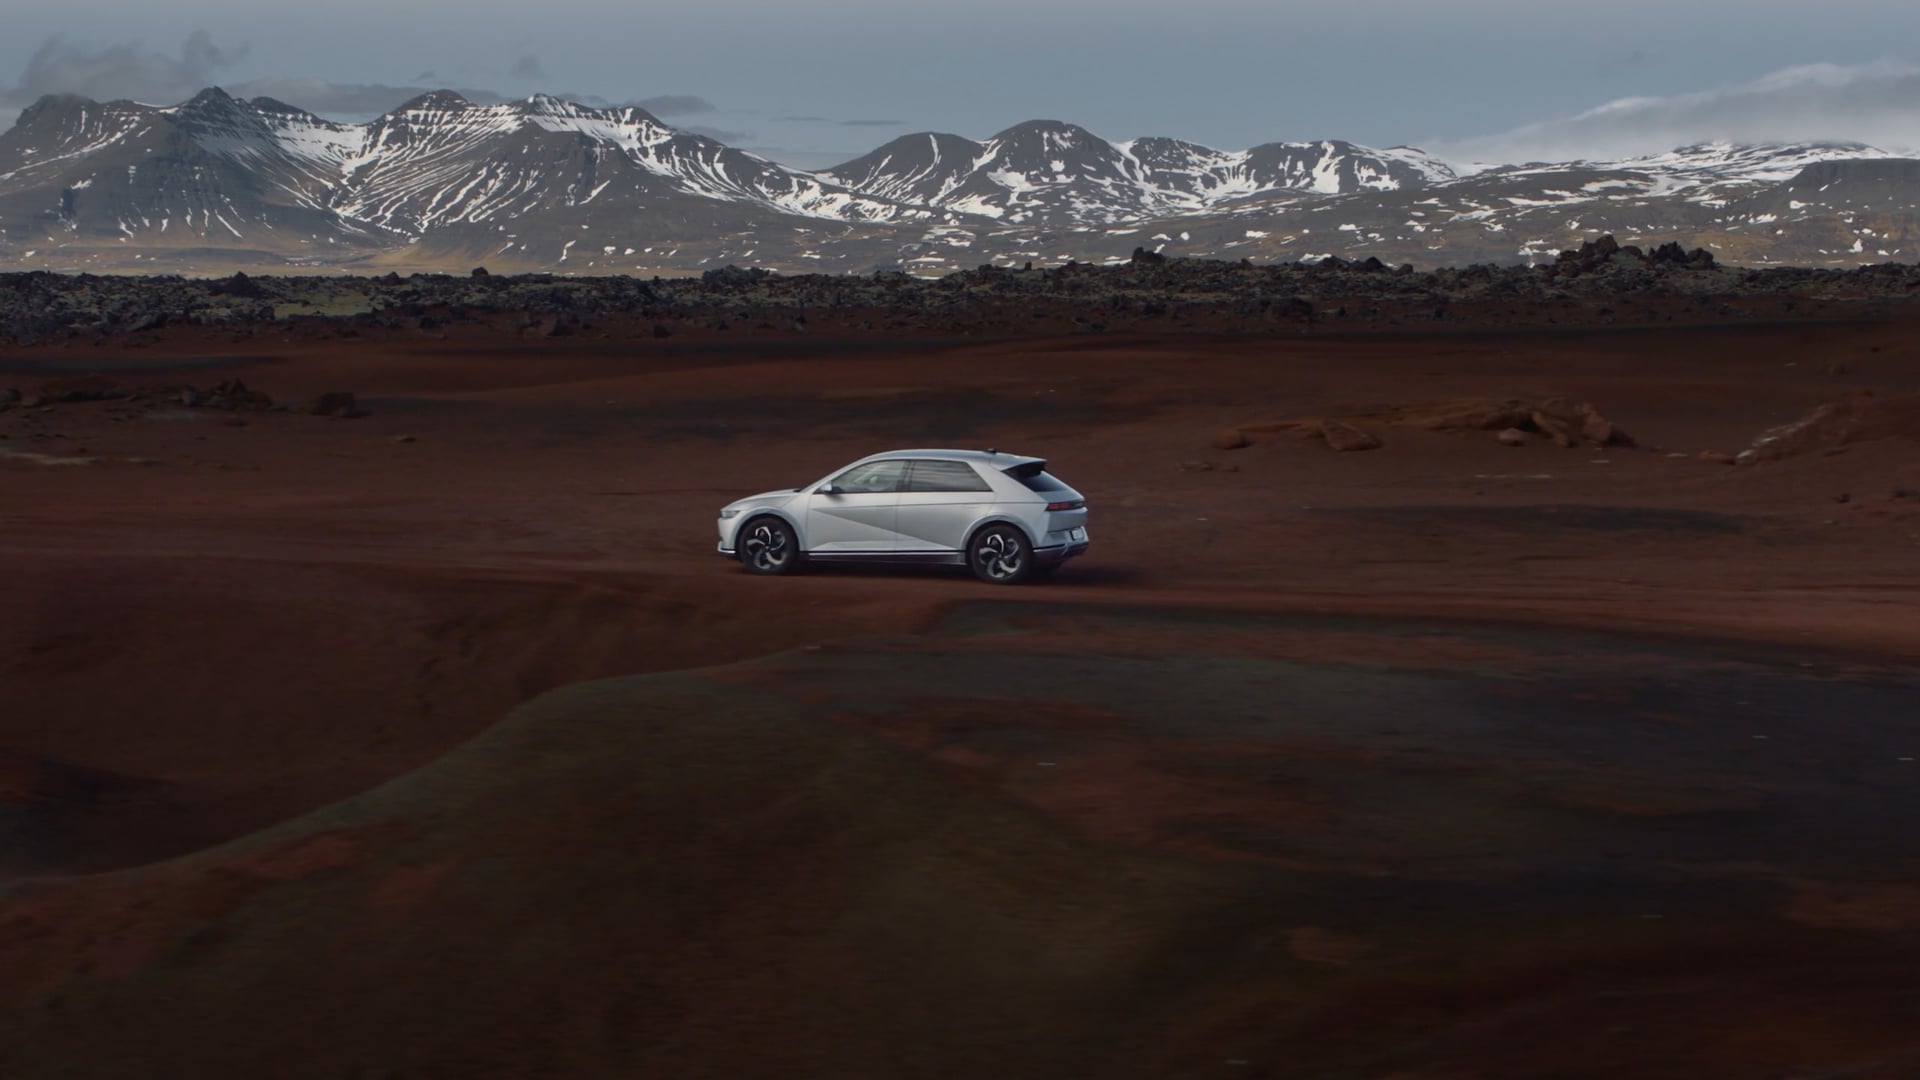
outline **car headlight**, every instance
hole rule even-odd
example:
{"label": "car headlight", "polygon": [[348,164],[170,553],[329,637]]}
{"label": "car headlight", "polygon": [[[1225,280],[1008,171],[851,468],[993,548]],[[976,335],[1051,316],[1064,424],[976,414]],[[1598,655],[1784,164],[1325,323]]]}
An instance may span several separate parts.
{"label": "car headlight", "polygon": [[720,520],[725,520],[733,518],[739,515],[741,511],[736,508],[724,508],[719,513]]}

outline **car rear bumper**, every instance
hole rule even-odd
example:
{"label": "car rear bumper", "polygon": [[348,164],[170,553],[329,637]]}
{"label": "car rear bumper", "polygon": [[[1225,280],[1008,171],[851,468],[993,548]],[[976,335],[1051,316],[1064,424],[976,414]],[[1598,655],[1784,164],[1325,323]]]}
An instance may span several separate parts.
{"label": "car rear bumper", "polygon": [[1034,549],[1036,564],[1042,566],[1053,566],[1084,553],[1089,547],[1088,541],[1080,541]]}
{"label": "car rear bumper", "polygon": [[1090,536],[1084,524],[1084,511],[1080,511],[1078,522],[1058,531],[1048,532],[1034,548],[1036,563],[1041,566],[1053,566],[1084,553],[1089,546]]}

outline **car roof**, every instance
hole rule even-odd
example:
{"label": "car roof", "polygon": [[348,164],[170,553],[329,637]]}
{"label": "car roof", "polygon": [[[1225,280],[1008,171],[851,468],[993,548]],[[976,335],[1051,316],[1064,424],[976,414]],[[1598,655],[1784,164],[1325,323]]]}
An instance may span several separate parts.
{"label": "car roof", "polygon": [[903,459],[923,459],[979,462],[1004,470],[1026,463],[1038,461],[1044,464],[1044,459],[1006,453],[995,450],[982,450],[927,448],[893,450],[875,454],[860,460],[862,462]]}

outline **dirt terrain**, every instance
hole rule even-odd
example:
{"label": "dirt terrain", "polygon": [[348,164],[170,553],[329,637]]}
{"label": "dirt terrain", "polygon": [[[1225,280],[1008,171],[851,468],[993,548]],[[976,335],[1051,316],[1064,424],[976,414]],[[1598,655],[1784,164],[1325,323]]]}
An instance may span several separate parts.
{"label": "dirt terrain", "polygon": [[[1085,334],[1056,317],[1026,333],[819,325],[809,334],[598,317],[591,332],[535,336],[503,318],[332,333],[316,322],[248,332],[183,326],[14,346],[1,361],[0,517],[0,1075],[477,1076],[1913,1077],[1920,1067],[1920,745],[1920,304],[1888,300],[1792,321],[1634,325],[1479,324]],[[1049,584],[1000,590],[956,572],[825,571],[758,579],[714,555],[713,511],[735,496],[806,482],[865,452],[912,445],[990,446],[1043,456],[1090,500],[1093,549]],[[1349,428],[1380,445],[1340,453]]]}

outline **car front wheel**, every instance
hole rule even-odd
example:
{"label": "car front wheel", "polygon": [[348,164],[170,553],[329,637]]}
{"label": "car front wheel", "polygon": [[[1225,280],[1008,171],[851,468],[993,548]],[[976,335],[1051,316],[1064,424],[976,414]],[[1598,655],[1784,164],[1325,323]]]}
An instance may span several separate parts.
{"label": "car front wheel", "polygon": [[997,584],[1018,584],[1034,574],[1034,556],[1027,538],[1019,529],[1005,525],[988,526],[975,535],[968,548],[969,564],[977,577],[986,582]]}
{"label": "car front wheel", "polygon": [[778,518],[765,517],[749,522],[743,529],[739,549],[740,562],[753,574],[776,575],[790,572],[799,561],[798,542],[790,526]]}

